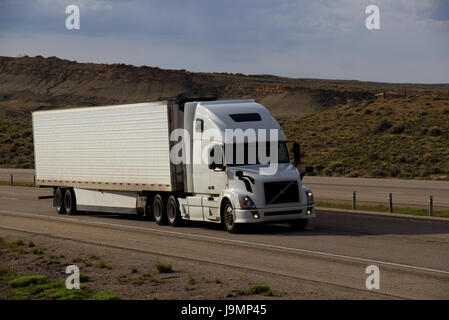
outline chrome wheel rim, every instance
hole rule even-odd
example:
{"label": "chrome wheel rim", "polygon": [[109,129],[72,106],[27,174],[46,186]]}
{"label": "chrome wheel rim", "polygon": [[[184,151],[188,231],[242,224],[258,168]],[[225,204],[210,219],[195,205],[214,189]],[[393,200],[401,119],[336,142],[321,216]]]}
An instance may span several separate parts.
{"label": "chrome wheel rim", "polygon": [[226,208],[225,213],[225,217],[226,225],[230,227],[233,225],[233,209],[231,205],[228,205]]}
{"label": "chrome wheel rim", "polygon": [[161,215],[161,206],[159,202],[158,201],[154,207],[154,215],[156,219],[159,219]]}
{"label": "chrome wheel rim", "polygon": [[167,211],[168,218],[171,222],[172,221],[175,219],[175,210],[174,206],[172,202],[170,202],[168,206]]}

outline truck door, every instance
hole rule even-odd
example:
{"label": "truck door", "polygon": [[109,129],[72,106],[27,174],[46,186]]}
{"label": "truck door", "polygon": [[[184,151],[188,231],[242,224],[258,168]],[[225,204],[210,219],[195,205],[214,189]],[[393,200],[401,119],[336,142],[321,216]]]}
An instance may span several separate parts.
{"label": "truck door", "polygon": [[207,147],[207,143],[202,138],[204,130],[204,120],[197,117],[194,122],[193,147],[193,163],[192,167],[193,175],[193,188],[195,193],[209,194],[209,171],[208,164],[203,161],[202,160],[201,156]]}
{"label": "truck door", "polygon": [[[213,169],[209,168],[208,177],[208,185],[209,193],[215,195],[220,195],[227,186],[228,180],[227,174],[223,168],[217,168]],[[221,158],[221,163],[224,164],[223,152],[223,148],[222,144],[214,144],[212,147],[209,143],[209,150],[211,158],[213,158],[216,151],[220,154],[217,156]]]}

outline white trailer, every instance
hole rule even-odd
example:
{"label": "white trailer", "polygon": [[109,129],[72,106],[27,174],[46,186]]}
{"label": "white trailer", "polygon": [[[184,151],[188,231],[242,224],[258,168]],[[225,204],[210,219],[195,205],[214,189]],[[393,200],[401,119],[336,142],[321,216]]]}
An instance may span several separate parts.
{"label": "white trailer", "polygon": [[[301,184],[301,176],[295,166],[285,160],[285,137],[279,125],[266,108],[252,100],[228,100],[180,102],[166,101],[121,105],[40,111],[32,113],[35,157],[36,181],[39,187],[51,187],[54,191],[54,205],[59,214],[75,214],[80,211],[90,211],[139,214],[155,219],[158,224],[179,225],[183,219],[223,223],[229,232],[236,232],[242,223],[289,221],[295,228],[305,228],[308,219],[315,216],[312,192]],[[270,175],[260,174],[260,169],[265,167],[258,161],[249,164],[245,159],[242,163],[235,163],[225,158],[229,144],[224,137],[226,130],[275,129],[281,133],[278,142],[284,158],[277,166],[277,171]],[[243,149],[260,142],[260,137],[246,136]],[[171,152],[175,146],[181,147],[182,162],[174,161]],[[207,163],[195,163],[195,155],[204,152],[209,155]],[[208,129],[215,130],[220,137],[214,138],[205,135]],[[179,142],[172,137],[179,129],[184,133]],[[210,160],[213,155],[224,159],[221,163]],[[296,143],[295,156],[299,156],[298,147]],[[233,142],[234,149],[241,145]]]}

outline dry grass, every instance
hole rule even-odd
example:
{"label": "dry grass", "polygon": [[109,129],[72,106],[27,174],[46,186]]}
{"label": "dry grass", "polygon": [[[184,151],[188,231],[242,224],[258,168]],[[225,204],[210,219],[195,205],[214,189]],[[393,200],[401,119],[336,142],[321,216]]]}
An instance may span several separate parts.
{"label": "dry grass", "polygon": [[338,106],[314,115],[297,120],[286,121],[283,126],[288,138],[302,142],[304,153],[302,166],[313,166],[317,175],[360,177],[390,177],[436,179],[449,180],[449,98],[437,98],[431,95],[423,95],[413,98],[409,97],[372,101],[364,101]]}

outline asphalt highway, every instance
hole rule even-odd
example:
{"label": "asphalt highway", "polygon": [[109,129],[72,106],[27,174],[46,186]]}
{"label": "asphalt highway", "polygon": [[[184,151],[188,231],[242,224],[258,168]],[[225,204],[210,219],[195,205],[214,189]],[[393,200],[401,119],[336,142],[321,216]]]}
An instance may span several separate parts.
{"label": "asphalt highway", "polygon": [[38,195],[49,195],[51,190],[43,189],[0,187],[0,234],[2,229],[22,231],[63,239],[68,239],[102,245],[112,245],[120,248],[142,250],[158,254],[229,266],[252,271],[265,272],[268,277],[274,274],[300,281],[313,281],[317,286],[334,285],[336,290],[351,288],[366,293],[365,281],[369,275],[365,273],[366,266],[377,265],[380,271],[380,289],[371,291],[386,298],[425,299],[449,299],[449,222],[397,217],[361,215],[348,212],[342,213],[318,211],[316,217],[305,231],[293,231],[283,224],[251,226],[241,234],[228,234],[216,225],[196,223],[177,228],[157,225],[153,222],[134,217],[120,217],[115,215],[83,214],[74,216],[58,215],[53,208],[51,199],[37,200]]}

